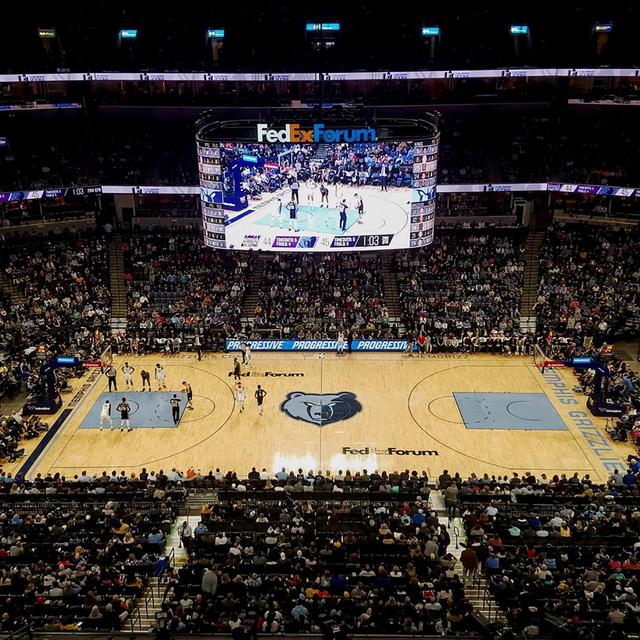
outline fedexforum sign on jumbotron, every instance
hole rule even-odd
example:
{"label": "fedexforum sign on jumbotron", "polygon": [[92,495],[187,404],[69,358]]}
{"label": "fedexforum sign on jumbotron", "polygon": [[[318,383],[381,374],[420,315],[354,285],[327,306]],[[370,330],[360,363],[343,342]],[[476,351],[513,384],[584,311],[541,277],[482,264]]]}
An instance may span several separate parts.
{"label": "fedexforum sign on jumbotron", "polygon": [[326,128],[324,124],[318,122],[310,129],[303,129],[300,124],[286,124],[282,129],[272,129],[266,124],[257,124],[257,141],[272,143],[328,143],[351,142],[376,142],[376,130],[372,128],[346,129],[338,129]]}

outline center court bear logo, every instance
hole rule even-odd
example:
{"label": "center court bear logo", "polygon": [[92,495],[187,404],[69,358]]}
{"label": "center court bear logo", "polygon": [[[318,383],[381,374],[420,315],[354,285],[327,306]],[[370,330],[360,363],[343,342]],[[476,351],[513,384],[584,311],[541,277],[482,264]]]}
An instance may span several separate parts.
{"label": "center court bear logo", "polygon": [[311,394],[303,392],[290,392],[280,406],[281,410],[291,418],[304,421],[321,427],[330,424],[349,419],[361,411],[362,407],[355,394],[350,392],[342,392],[330,394]]}

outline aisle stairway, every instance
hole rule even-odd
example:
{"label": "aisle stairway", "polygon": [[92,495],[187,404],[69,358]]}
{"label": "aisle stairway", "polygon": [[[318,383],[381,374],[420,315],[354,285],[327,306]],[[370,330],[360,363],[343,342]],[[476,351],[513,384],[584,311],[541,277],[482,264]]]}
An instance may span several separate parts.
{"label": "aisle stairway", "polygon": [[185,504],[180,513],[181,516],[191,517],[192,515],[197,516],[200,514],[203,506],[208,503],[217,504],[219,501],[217,492],[213,491],[209,493],[190,493]]}
{"label": "aisle stairway", "polygon": [[[161,577],[152,577],[139,600],[138,609],[139,616],[135,613],[132,617],[134,621],[134,630],[141,631],[149,631],[156,628],[156,614],[162,610],[162,605],[168,586],[166,581]],[[182,522],[188,518],[193,529],[200,517],[189,518],[182,514],[175,522],[167,538],[167,543],[164,551],[165,555],[170,558],[171,564],[177,571],[183,566],[187,559],[186,550],[181,546],[178,532]]]}
{"label": "aisle stairway", "polygon": [[[188,558],[185,548],[181,545],[178,533],[183,522],[187,520],[194,531],[200,520],[200,514],[203,506],[208,503],[218,503],[218,497],[216,492],[209,493],[190,493],[186,502],[182,505],[177,519],[167,537],[167,542],[164,552],[165,556],[169,557],[172,566],[178,570],[184,565]],[[138,607],[132,616],[132,630],[146,632],[155,630],[157,622],[156,614],[161,612],[168,585],[161,577],[151,577],[138,602]]]}
{"label": "aisle stairway", "polygon": [[539,254],[545,238],[545,231],[532,231],[528,233],[526,244],[526,262],[524,276],[524,284],[523,293],[520,304],[520,327],[522,331],[536,332],[536,315],[534,307],[536,303],[539,286]]}
{"label": "aisle stairway", "polygon": [[127,293],[124,278],[124,258],[122,248],[122,237],[118,234],[113,234],[110,240],[109,247],[109,266],[111,298],[111,326],[112,332],[118,332],[126,329],[127,302]]}
{"label": "aisle stairway", "polygon": [[247,288],[245,292],[242,309],[241,320],[243,326],[246,324],[253,325],[255,318],[255,311],[258,301],[258,293],[261,285],[263,272],[263,262],[264,258],[260,257],[256,257],[255,262],[255,268],[250,275]]}
{"label": "aisle stairway", "polygon": [[[468,579],[465,585],[465,595],[473,606],[474,613],[486,623],[504,622],[504,617],[488,588],[488,583],[479,571],[473,579]],[[447,552],[459,560],[461,554],[464,549],[466,539],[463,520],[458,516],[449,523],[443,499],[439,491],[433,490],[430,495],[430,500],[433,510],[437,513],[440,523],[446,525],[451,539]],[[463,583],[463,573],[462,566],[459,561],[453,569]]]}
{"label": "aisle stairway", "polygon": [[403,334],[404,328],[399,297],[399,288],[396,274],[392,267],[393,259],[389,253],[383,252],[381,255],[383,284],[384,290],[384,297],[388,311],[391,323],[397,325],[401,336]]}
{"label": "aisle stairway", "polygon": [[24,294],[12,283],[10,279],[2,269],[0,272],[0,291],[4,292],[10,299],[13,304],[17,304],[22,303],[26,301]]}

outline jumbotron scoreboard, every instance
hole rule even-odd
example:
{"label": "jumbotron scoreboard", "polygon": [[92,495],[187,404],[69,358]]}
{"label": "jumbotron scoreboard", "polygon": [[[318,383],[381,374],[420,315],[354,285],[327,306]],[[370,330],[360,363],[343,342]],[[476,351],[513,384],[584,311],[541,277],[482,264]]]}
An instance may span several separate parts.
{"label": "jumbotron scoreboard", "polygon": [[266,122],[254,120],[220,121],[203,119],[198,123],[197,144],[202,219],[205,245],[220,249],[278,251],[349,251],[411,248],[429,245],[433,240],[435,212],[439,133],[436,124],[426,120],[393,120],[375,119],[370,122],[350,119],[328,119],[318,122],[290,118]]}

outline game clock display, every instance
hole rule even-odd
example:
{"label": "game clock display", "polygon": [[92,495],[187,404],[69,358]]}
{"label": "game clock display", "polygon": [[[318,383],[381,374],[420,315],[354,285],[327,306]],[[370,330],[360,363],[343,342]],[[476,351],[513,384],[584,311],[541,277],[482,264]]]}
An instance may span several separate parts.
{"label": "game clock display", "polygon": [[[433,241],[438,153],[438,141],[371,141],[375,136],[371,129],[322,131],[324,138],[364,140],[360,142],[319,143],[311,142],[266,142],[271,139],[290,137],[298,132],[294,127],[258,142],[224,142],[197,140],[197,146],[202,218],[205,245],[221,249],[278,251],[357,251],[406,248],[426,246]],[[306,141],[312,136],[309,132],[300,131]]]}

